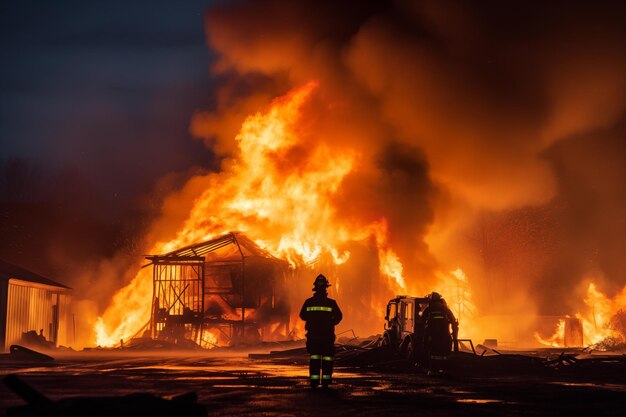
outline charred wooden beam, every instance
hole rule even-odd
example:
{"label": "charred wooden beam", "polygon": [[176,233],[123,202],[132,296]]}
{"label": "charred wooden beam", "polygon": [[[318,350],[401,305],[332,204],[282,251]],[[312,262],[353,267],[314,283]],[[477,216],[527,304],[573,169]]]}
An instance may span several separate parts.
{"label": "charred wooden beam", "polygon": [[205,260],[205,258],[201,256],[183,256],[175,255],[177,256],[159,255],[150,255],[145,258],[149,260],[154,264],[160,264],[173,265],[178,264],[199,263],[203,263]]}

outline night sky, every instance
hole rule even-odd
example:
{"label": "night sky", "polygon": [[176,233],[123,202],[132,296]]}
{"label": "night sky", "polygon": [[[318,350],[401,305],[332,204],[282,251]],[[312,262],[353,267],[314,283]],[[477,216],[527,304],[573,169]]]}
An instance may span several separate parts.
{"label": "night sky", "polygon": [[147,192],[155,180],[166,173],[186,170],[193,166],[208,166],[212,155],[203,144],[192,139],[188,132],[191,115],[195,109],[209,106],[210,79],[209,74],[210,56],[205,40],[203,17],[208,1],[126,1],[118,0],[102,2],[68,1],[27,1],[3,1],[0,13],[0,50],[2,65],[0,69],[0,140],[2,165],[17,158],[38,169],[45,181],[63,171],[71,172],[109,204],[113,212],[125,209],[135,195]]}

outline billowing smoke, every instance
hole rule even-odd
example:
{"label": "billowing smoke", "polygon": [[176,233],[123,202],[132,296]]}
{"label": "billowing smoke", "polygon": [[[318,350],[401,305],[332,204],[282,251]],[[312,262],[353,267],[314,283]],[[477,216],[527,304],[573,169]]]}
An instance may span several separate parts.
{"label": "billowing smoke", "polygon": [[[342,181],[341,190],[332,200],[339,219],[360,224],[386,219],[388,239],[402,263],[409,290],[424,291],[436,288],[438,271],[448,271],[460,266],[466,270],[479,309],[485,314],[562,314],[575,311],[584,280],[594,278],[611,295],[624,285],[626,243],[624,121],[626,82],[624,5],[616,3],[555,2],[539,5],[522,2],[416,2],[412,1],[332,2],[275,0],[230,2],[212,7],[206,15],[207,44],[220,56],[211,71],[220,81],[216,94],[219,104],[214,112],[199,112],[193,117],[191,131],[224,157],[232,154],[237,146],[234,138],[245,117],[290,89],[314,80],[320,84],[314,100],[306,109],[312,144],[324,143],[339,152],[348,148],[359,151],[359,166]],[[296,166],[307,158],[306,147],[285,156],[284,164]]]}

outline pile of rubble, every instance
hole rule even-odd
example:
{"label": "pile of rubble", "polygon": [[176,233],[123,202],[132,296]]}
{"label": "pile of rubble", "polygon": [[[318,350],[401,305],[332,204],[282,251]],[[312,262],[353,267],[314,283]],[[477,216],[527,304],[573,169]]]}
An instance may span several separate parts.
{"label": "pile of rubble", "polygon": [[[460,351],[450,354],[448,369],[452,375],[497,375],[508,374],[512,375],[533,373],[556,372],[568,373],[579,372],[600,374],[607,373],[626,374],[626,355],[617,351],[591,351],[587,349],[562,350],[556,349],[545,349],[534,351],[500,351],[480,344],[474,349],[469,349],[462,345]],[[420,367],[415,363],[410,363],[405,359],[401,358],[394,352],[380,346],[378,339],[371,339],[355,344],[336,344],[335,362],[337,366],[391,372],[420,372]],[[286,364],[305,364],[309,362],[305,347],[272,351],[269,353],[252,353],[247,356],[254,360],[269,360],[275,363]]]}

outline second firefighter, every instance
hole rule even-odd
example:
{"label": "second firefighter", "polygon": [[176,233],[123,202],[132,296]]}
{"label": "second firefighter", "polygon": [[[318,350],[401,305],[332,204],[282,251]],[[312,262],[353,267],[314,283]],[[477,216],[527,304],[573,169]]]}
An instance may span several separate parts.
{"label": "second firefighter", "polygon": [[[429,368],[429,375],[444,373],[447,368],[447,361],[450,354],[453,341],[458,333],[458,322],[444,300],[439,293],[434,292],[428,296],[429,301],[428,305],[422,314],[425,327],[425,346]],[[449,331],[452,326],[452,333]]]}

